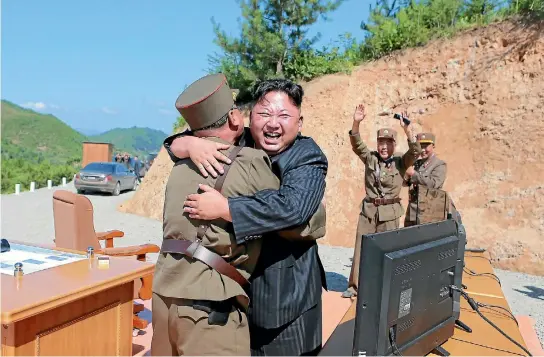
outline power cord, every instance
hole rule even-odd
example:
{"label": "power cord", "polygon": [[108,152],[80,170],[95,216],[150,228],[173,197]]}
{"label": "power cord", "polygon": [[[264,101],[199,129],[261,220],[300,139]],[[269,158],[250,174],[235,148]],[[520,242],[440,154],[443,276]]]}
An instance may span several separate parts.
{"label": "power cord", "polygon": [[454,285],[451,285],[450,288],[455,291],[459,292],[468,303],[474,311],[476,311],[481,318],[483,319],[500,333],[509,340],[516,345],[525,352],[529,356],[533,356],[529,351],[516,341],[513,339],[501,329],[481,313],[480,307],[497,307],[499,306],[481,304],[477,302],[472,298],[463,290]]}
{"label": "power cord", "polygon": [[393,349],[393,352],[398,356],[402,356],[402,355],[399,350],[396,341],[396,335],[395,331],[393,327],[390,327],[389,330],[389,336],[391,345]]}
{"label": "power cord", "polygon": [[465,254],[465,257],[478,258],[484,259],[491,263],[491,260],[488,258],[484,256],[477,255]]}
{"label": "power cord", "polygon": [[482,273],[478,273],[470,269],[465,266],[464,268],[464,272],[472,276],[489,276],[494,278],[499,284],[502,288],[502,285],[498,276],[493,273],[488,273],[486,272]]}
{"label": "power cord", "polygon": [[[503,307],[495,305],[490,305],[477,302],[478,306],[484,308],[486,308],[490,310],[498,313],[511,319],[519,326],[519,324],[514,315],[507,309]],[[506,312],[506,314],[496,310],[494,309],[500,309]]]}
{"label": "power cord", "polygon": [[486,249],[484,248],[465,248],[466,253],[467,252],[482,253],[486,251]]}

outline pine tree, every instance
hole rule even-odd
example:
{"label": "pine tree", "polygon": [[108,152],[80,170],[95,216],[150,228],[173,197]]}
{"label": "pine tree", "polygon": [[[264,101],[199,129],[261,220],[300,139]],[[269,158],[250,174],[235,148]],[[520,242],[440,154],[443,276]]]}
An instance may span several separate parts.
{"label": "pine tree", "polygon": [[220,72],[225,73],[232,88],[240,89],[239,97],[243,100],[247,97],[249,89],[259,80],[276,77],[285,77],[285,64],[291,54],[307,50],[319,39],[319,35],[313,38],[307,38],[308,29],[321,18],[326,19],[327,14],[337,9],[344,0],[239,0],[243,18],[240,36],[234,37],[228,36],[212,18],[216,36],[215,43],[221,48],[223,53],[212,56],[210,60],[212,67],[210,72]]}

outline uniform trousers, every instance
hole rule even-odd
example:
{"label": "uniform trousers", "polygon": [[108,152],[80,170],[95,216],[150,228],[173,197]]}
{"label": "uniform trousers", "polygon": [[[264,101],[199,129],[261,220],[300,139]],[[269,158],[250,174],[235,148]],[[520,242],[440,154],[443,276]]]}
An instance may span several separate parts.
{"label": "uniform trousers", "polygon": [[306,311],[300,316],[293,321],[284,326],[272,329],[268,329],[256,326],[251,326],[251,352],[252,356],[284,356],[307,355],[316,355],[322,349],[322,302],[320,298],[318,304]]}
{"label": "uniform trousers", "polygon": [[352,293],[356,294],[358,289],[360,259],[362,243],[362,235],[382,232],[391,230],[398,229],[400,224],[399,219],[388,221],[377,221],[378,212],[372,219],[367,217],[361,213],[359,219],[357,228],[355,245],[350,275],[348,283],[348,290]]}
{"label": "uniform trousers", "polygon": [[[408,203],[408,207],[405,215],[404,226],[404,227],[408,227],[413,226],[417,224],[415,220],[413,221],[409,219],[410,217],[413,213],[413,211],[417,211],[417,201],[415,204],[412,200],[413,196],[416,193],[412,193],[412,191],[410,191],[410,199]],[[412,205],[416,204],[416,208],[413,208]]]}
{"label": "uniform trousers", "polygon": [[225,356],[250,356],[250,340],[248,323],[246,313],[233,306],[229,314],[227,322],[224,326],[208,324],[208,312],[198,310],[193,307],[193,300],[166,297],[153,293],[152,302],[152,316],[153,336],[151,344],[151,356],[178,356],[183,355],[200,356],[204,355]]}

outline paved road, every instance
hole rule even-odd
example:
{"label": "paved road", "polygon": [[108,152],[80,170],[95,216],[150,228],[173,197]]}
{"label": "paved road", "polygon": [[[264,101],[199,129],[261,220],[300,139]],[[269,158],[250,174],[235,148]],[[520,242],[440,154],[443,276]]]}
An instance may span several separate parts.
{"label": "paved road", "polygon": [[[51,191],[46,188],[39,189],[32,193],[26,192],[16,195],[1,195],[1,232],[3,238],[18,240],[35,243],[51,243],[54,236],[54,230],[52,204],[52,194],[55,189],[64,189],[75,191],[70,182],[66,187],[54,187]],[[134,194],[134,192],[125,192],[116,197],[102,194],[87,195],[93,204],[94,210],[94,222],[96,231],[105,231],[113,229],[118,229],[125,232],[125,237],[118,239],[118,245],[127,245],[149,243],[160,244],[162,237],[162,224],[155,220],[144,217],[118,212],[116,207]],[[497,275],[502,283],[503,290],[514,314],[528,315],[536,319],[536,328],[542,344],[544,340],[544,277],[534,276],[506,271],[496,270]],[[320,246],[319,250],[327,275],[327,279],[330,289],[336,291],[343,291],[346,287],[349,274],[353,249],[340,247]],[[156,254],[149,257],[150,261],[156,261]]]}
{"label": "paved road", "polygon": [[[36,243],[51,243],[54,236],[54,227],[52,201],[53,192],[58,189],[63,189],[75,192],[73,184],[69,182],[66,187],[55,187],[50,190],[46,188],[39,189],[34,192],[24,192],[19,195],[2,195],[1,205],[2,211],[1,221],[2,225],[2,237],[4,238]],[[162,223],[145,217],[118,212],[116,207],[133,195],[133,191],[122,192],[118,197],[100,193],[85,195],[91,200],[94,210],[94,217],[95,231],[99,232],[117,229],[125,232],[125,236],[117,239],[118,245],[129,245],[149,243],[161,244],[162,238]],[[151,259],[157,259],[155,254]]]}

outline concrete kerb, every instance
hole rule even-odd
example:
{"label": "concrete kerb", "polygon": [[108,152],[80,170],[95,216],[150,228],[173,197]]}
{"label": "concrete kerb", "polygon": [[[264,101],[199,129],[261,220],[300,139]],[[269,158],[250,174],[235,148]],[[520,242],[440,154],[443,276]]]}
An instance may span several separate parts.
{"label": "concrete kerb", "polygon": [[[31,181],[29,187],[29,192],[35,192],[36,188],[36,185],[35,181]],[[21,191],[21,185],[22,184],[18,183],[15,186],[15,195],[20,195]],[[52,180],[50,179],[48,180],[47,181],[47,186],[48,190],[53,188]],[[62,181],[62,187],[65,187],[67,184],[67,178],[63,176]],[[74,180],[75,178],[75,174],[73,178]]]}

